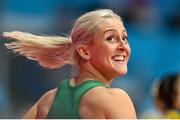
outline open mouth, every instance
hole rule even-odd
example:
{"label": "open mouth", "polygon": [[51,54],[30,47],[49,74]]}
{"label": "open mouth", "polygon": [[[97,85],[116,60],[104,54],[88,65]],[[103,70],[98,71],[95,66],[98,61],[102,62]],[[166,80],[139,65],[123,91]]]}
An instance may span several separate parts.
{"label": "open mouth", "polygon": [[116,62],[125,62],[125,55],[116,55],[112,57],[112,60]]}

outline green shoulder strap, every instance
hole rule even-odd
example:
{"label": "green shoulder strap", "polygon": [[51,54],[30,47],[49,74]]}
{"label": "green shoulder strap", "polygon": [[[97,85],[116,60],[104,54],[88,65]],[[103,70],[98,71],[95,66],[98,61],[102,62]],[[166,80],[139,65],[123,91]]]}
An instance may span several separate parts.
{"label": "green shoulder strap", "polygon": [[99,81],[95,80],[90,80],[83,82],[83,83],[76,87],[76,91],[74,95],[75,95],[74,98],[75,102],[74,100],[75,104],[74,102],[75,106],[75,110],[78,117],[81,118],[80,115],[80,110],[79,112],[80,108],[79,109],[80,105],[80,101],[83,95],[88,91],[93,88],[98,86],[102,86],[108,88],[109,88],[111,87]]}

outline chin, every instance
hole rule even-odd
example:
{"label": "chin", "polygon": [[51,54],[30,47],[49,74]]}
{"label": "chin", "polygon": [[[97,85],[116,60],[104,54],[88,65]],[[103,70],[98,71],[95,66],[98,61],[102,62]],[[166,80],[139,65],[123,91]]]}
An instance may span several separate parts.
{"label": "chin", "polygon": [[119,73],[119,76],[122,76],[126,74],[127,72],[128,71]]}
{"label": "chin", "polygon": [[117,71],[118,75],[118,76],[122,76],[126,74],[128,71],[127,69],[122,69]]}
{"label": "chin", "polygon": [[111,68],[116,75],[116,76],[120,76],[125,75],[128,71],[128,69],[127,64],[122,64],[120,65],[113,65],[112,68]]}

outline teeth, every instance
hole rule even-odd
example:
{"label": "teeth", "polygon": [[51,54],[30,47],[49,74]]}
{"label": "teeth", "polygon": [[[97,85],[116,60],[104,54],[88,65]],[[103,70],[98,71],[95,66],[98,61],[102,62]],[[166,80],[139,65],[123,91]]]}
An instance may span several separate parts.
{"label": "teeth", "polygon": [[125,57],[121,55],[117,55],[119,56],[115,56],[114,55],[113,60],[118,61],[124,61],[125,59]]}

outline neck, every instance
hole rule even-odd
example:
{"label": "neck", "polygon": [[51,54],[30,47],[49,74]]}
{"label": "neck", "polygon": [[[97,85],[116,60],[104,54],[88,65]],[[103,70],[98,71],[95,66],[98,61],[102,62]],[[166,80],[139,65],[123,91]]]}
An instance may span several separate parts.
{"label": "neck", "polygon": [[113,79],[107,79],[102,75],[94,68],[89,64],[84,65],[80,66],[80,70],[79,74],[75,79],[75,84],[77,85],[85,81],[90,80],[97,80],[105,84],[110,85],[111,85]]}

